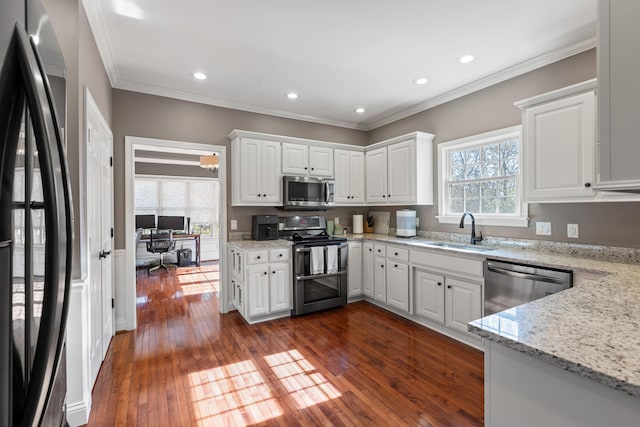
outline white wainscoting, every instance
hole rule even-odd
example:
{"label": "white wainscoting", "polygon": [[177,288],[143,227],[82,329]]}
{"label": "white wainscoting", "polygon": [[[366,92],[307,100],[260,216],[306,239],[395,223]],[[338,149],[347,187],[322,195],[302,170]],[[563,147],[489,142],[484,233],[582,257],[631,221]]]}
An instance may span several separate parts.
{"label": "white wainscoting", "polygon": [[114,329],[116,332],[121,331],[128,330],[129,323],[127,318],[126,307],[127,296],[126,291],[127,287],[125,269],[125,263],[126,249],[118,249],[113,251],[114,272],[113,276],[115,305],[114,314]]}
{"label": "white wainscoting", "polygon": [[89,384],[89,356],[88,351],[89,347],[88,326],[90,324],[88,311],[89,301],[88,283],[86,279],[73,279],[72,284],[66,333],[67,355],[67,418],[71,427],[83,425],[88,422],[91,406],[91,388]]}

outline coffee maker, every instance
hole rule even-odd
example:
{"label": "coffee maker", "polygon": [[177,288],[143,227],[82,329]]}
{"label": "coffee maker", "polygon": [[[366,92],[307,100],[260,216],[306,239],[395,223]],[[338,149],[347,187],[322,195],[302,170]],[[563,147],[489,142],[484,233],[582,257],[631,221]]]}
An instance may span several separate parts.
{"label": "coffee maker", "polygon": [[278,233],[279,224],[278,223],[278,217],[275,215],[252,215],[252,238],[255,240],[275,240],[279,238]]}

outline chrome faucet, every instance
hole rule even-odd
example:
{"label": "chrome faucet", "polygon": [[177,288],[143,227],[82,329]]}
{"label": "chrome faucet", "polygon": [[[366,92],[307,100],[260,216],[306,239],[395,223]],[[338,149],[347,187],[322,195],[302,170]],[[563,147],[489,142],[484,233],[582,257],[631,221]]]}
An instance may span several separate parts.
{"label": "chrome faucet", "polygon": [[475,230],[475,220],[474,216],[470,213],[468,212],[464,212],[460,221],[459,228],[464,228],[464,222],[465,218],[467,215],[471,217],[471,235],[470,242],[472,245],[477,243],[483,240],[482,232],[480,232],[480,237],[476,237]]}

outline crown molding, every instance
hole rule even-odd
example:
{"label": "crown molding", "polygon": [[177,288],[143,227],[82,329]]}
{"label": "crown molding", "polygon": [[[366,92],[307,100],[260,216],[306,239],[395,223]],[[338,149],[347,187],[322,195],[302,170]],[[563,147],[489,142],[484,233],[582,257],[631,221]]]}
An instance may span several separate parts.
{"label": "crown molding", "polygon": [[596,38],[595,37],[558,49],[505,69],[427,100],[412,107],[390,116],[372,123],[366,126],[365,130],[369,131],[405,118],[415,114],[467,95],[480,90],[505,81],[569,57],[596,47]]}
{"label": "crown molding", "polygon": [[360,130],[369,130],[366,126],[353,122],[342,121],[307,115],[299,114],[242,103],[227,100],[189,92],[167,88],[129,80],[120,79],[112,86],[115,88],[176,99],[243,111],[298,120],[339,127]]}
{"label": "crown molding", "polygon": [[85,12],[98,49],[98,51],[109,78],[112,88],[119,81],[119,74],[110,39],[108,35],[106,24],[100,3],[100,0],[82,0]]}

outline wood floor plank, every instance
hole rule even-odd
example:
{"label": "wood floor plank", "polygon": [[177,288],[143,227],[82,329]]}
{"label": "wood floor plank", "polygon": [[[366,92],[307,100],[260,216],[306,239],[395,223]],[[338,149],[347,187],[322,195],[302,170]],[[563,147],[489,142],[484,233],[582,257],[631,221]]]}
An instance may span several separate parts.
{"label": "wood floor plank", "polygon": [[349,426],[391,425],[396,426],[483,426],[483,358],[481,352],[365,302],[351,303],[347,307],[249,326],[236,312],[220,315],[218,305],[218,263],[204,263],[201,267],[180,268],[166,272],[139,272],[137,283],[138,330],[114,336],[94,389],[92,411],[88,426]]}

